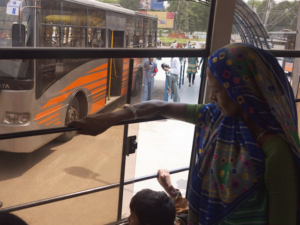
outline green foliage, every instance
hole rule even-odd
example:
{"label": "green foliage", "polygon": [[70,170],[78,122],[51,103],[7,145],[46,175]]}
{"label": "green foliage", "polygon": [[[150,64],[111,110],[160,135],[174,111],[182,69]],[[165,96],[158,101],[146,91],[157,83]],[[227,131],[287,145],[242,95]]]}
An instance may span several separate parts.
{"label": "green foliage", "polygon": [[[290,29],[294,31],[296,30],[297,19],[298,15],[298,7],[299,1],[293,0],[295,1],[286,1],[278,2],[274,1],[271,9],[269,15],[267,22],[265,25],[268,31],[279,31],[283,29]],[[264,24],[267,13],[268,5],[269,0],[257,1],[259,0],[249,0],[247,2],[250,7],[254,6],[258,15],[261,19]]]}
{"label": "green foliage", "polygon": [[195,2],[190,2],[183,0],[179,0],[177,1],[169,1],[169,5],[167,9],[166,10],[170,12],[175,12],[175,22],[174,20],[175,25],[175,29],[179,32],[188,32],[201,31],[205,31],[207,30],[209,11],[209,7],[206,6],[202,4]]}
{"label": "green foliage", "polygon": [[162,29],[160,29],[158,30],[159,36],[160,38],[162,35],[162,31],[163,33]]}
{"label": "green foliage", "polygon": [[205,39],[181,39],[177,38],[165,37],[160,37],[160,39],[162,42],[164,46],[168,46],[176,40],[178,43],[183,44],[187,44],[188,41],[200,41],[205,42]]}
{"label": "green foliage", "polygon": [[105,3],[111,3],[118,4],[119,2],[119,0],[97,0],[97,1]]}
{"label": "green foliage", "polygon": [[122,7],[136,11],[140,10],[139,9],[139,0],[119,0],[119,3]]}

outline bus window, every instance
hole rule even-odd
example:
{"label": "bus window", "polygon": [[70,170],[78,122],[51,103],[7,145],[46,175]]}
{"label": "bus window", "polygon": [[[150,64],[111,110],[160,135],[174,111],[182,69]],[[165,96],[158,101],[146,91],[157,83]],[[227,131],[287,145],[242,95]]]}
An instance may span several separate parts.
{"label": "bus window", "polygon": [[43,92],[49,87],[56,81],[55,66],[56,65],[44,65],[46,66],[42,66],[42,88]]}
{"label": "bus window", "polygon": [[87,12],[86,8],[81,6],[76,5],[71,3],[64,2],[63,5],[63,10],[62,23],[66,25],[81,26],[86,26],[87,24],[86,20]]}
{"label": "bus window", "polygon": [[41,1],[41,9],[42,7],[41,14],[41,23],[42,25],[49,24],[53,25],[54,24],[60,24],[61,19],[60,12],[60,2],[56,1]]}
{"label": "bus window", "polygon": [[134,34],[135,26],[134,17],[132,16],[127,16],[126,25],[126,47],[131,48],[133,48],[134,42]]}
{"label": "bus window", "polygon": [[148,36],[150,33],[150,23],[149,19],[144,18],[143,20],[144,24],[144,25],[143,29],[144,28],[143,32],[144,36],[143,34],[144,40],[143,39],[144,47],[150,47],[148,46],[149,42]]}
{"label": "bus window", "polygon": [[88,47],[95,47],[104,48],[105,46],[105,29],[88,28]]}
{"label": "bus window", "polygon": [[41,27],[40,44],[43,47],[60,47],[60,44],[59,39],[60,41],[59,34],[59,27],[53,26],[47,26],[45,25]]}
{"label": "bus window", "polygon": [[63,27],[63,47],[85,47],[86,33],[86,29],[81,27]]}
{"label": "bus window", "polygon": [[105,11],[97,9],[89,9],[88,12],[88,26],[95,27],[105,27]]}
{"label": "bus window", "polygon": [[143,30],[143,18],[139,18],[138,16],[137,21],[136,36],[136,43],[137,41],[136,45],[138,45],[135,47],[143,48],[144,46]]}
{"label": "bus window", "polygon": [[110,33],[110,38],[111,36],[109,43],[109,47],[111,47],[111,46],[112,34],[113,36],[113,48],[123,48],[124,46],[124,32],[122,31],[114,31],[113,34],[111,30]]}
{"label": "bus window", "polygon": [[154,47],[158,44],[156,42],[157,36],[157,22],[156,20],[152,20],[151,23],[151,46]]}
{"label": "bus window", "polygon": [[134,31],[132,30],[127,30],[126,33],[126,47],[129,48],[133,48],[134,38]]}

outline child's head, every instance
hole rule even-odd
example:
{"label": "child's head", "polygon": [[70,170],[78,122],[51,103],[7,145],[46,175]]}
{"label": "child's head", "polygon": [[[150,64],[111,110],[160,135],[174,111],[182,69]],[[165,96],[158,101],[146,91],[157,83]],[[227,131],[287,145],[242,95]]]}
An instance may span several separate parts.
{"label": "child's head", "polygon": [[128,219],[129,221],[129,225],[173,225],[175,218],[175,208],[173,200],[169,197],[168,197],[166,193],[162,191],[153,191],[149,189],[143,189],[136,194],[131,200],[130,205],[131,214]]}

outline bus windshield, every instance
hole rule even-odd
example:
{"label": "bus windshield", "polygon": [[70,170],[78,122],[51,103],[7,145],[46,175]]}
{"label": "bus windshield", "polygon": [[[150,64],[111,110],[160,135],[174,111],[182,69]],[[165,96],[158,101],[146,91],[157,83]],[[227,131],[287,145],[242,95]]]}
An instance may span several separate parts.
{"label": "bus windshield", "polygon": [[1,23],[0,30],[0,48],[3,48],[12,47],[12,25],[15,24],[19,24],[20,22],[24,25],[25,25],[26,30],[25,45],[27,47],[33,47],[34,31],[34,10],[36,9],[28,7],[29,6],[33,5],[33,1],[28,1],[24,2],[22,6],[24,9],[22,10],[20,20],[19,19],[18,10],[14,9],[16,8],[11,9],[11,1],[5,0],[4,1],[0,1],[0,19]]}
{"label": "bus windshield", "polygon": [[[34,47],[34,8],[28,7],[34,5],[34,1],[25,1],[21,3],[21,8],[23,8],[19,19],[19,13],[16,6],[15,8],[10,4],[14,4],[13,1],[5,0],[0,1],[0,19],[1,23],[0,30],[0,48],[8,48],[13,47],[12,43],[12,28],[13,24],[17,24],[22,23],[25,27],[25,47]],[[28,89],[28,85],[21,82],[26,81],[33,80],[33,75],[30,69],[32,64],[30,62],[33,60],[15,59],[13,60],[0,60],[0,89],[4,88],[3,83],[7,84],[7,81],[9,81],[9,89],[14,89],[21,90]]]}
{"label": "bus windshield", "polygon": [[29,60],[1,60],[0,63],[0,80],[19,80],[30,79],[30,76],[28,72],[29,64]]}

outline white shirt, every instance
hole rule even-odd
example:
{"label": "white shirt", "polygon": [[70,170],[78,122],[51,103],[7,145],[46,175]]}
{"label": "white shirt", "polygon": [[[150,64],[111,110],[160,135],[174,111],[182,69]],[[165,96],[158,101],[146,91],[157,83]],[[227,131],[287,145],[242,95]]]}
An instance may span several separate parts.
{"label": "white shirt", "polygon": [[170,47],[171,48],[175,48],[176,50],[177,46],[177,42],[175,42],[171,44]]}
{"label": "white shirt", "polygon": [[180,63],[179,58],[174,58],[176,57],[172,58],[171,57],[170,66],[169,72],[172,74],[178,75],[180,72]]}

